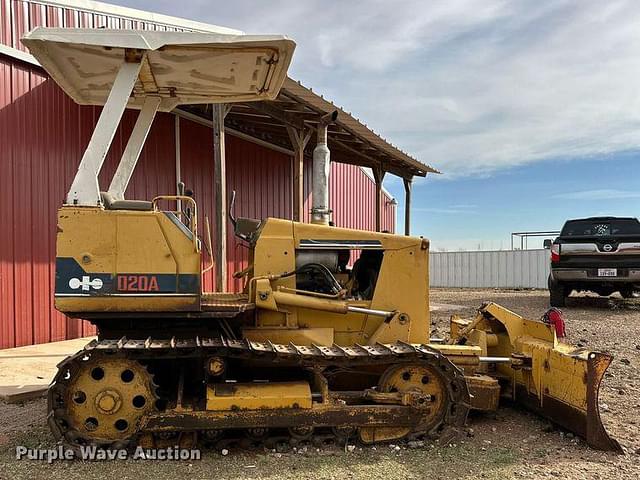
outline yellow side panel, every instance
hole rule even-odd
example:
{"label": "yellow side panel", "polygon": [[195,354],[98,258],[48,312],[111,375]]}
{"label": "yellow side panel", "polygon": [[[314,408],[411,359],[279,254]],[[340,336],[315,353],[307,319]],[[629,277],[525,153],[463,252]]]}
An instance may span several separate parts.
{"label": "yellow side panel", "polygon": [[58,310],[71,313],[110,311],[116,312],[139,311],[174,311],[199,309],[201,255],[188,230],[175,219],[160,211],[106,210],[100,207],[81,207],[63,206],[58,213],[55,305]]}
{"label": "yellow side panel", "polygon": [[177,273],[177,266],[159,223],[156,215],[142,214],[144,215],[118,215],[117,222],[116,267],[118,273]]}
{"label": "yellow side panel", "polygon": [[428,250],[415,246],[398,250],[388,250],[384,252],[384,257],[371,304],[371,309],[397,311],[408,315],[408,321],[403,324],[396,322],[390,322],[377,340],[383,343],[390,343],[399,340],[415,343],[425,344],[429,342],[430,334],[430,323],[428,291]]}
{"label": "yellow side panel", "polygon": [[[411,247],[420,246],[423,241],[421,238],[362,230],[342,228],[336,227],[305,223],[289,222],[294,224],[296,246],[299,246],[301,240],[307,239],[326,240],[376,240],[380,241],[383,249],[388,250],[393,250]],[[281,219],[280,222],[286,222]],[[273,221],[273,219],[268,220]]]}
{"label": "yellow side panel", "polygon": [[[293,236],[293,222],[268,218],[261,231],[259,239],[256,244],[254,252],[254,276],[257,277],[265,275],[280,274],[293,271],[295,268],[295,248]],[[295,277],[290,276],[273,283],[275,287],[277,285],[295,288]]]}
{"label": "yellow side panel", "polygon": [[116,216],[104,214],[104,210],[98,207],[93,208],[63,207],[58,211],[58,230],[56,250],[58,257],[74,258],[88,271],[99,273],[115,273],[116,252],[115,248],[116,240]]}
{"label": "yellow side panel", "polygon": [[[294,271],[296,250],[303,240],[377,241],[384,252],[384,258],[373,298],[370,302],[351,302],[361,307],[404,313],[403,317],[384,325],[383,317],[352,313],[345,315],[316,310],[310,307],[290,306],[282,310],[279,316],[258,309],[258,327],[282,326],[308,328],[334,328],[334,342],[341,344],[366,343],[370,341],[391,342],[401,340],[416,343],[428,343],[430,326],[428,299],[428,241],[420,238],[294,222],[270,218],[264,224],[255,248],[255,259],[254,277]],[[295,288],[295,276],[291,275],[270,283],[274,291],[280,287]]]}
{"label": "yellow side panel", "polygon": [[[279,274],[295,270],[295,249],[293,237],[293,222],[290,221],[268,218],[261,230],[260,235],[253,252],[254,264],[253,276],[258,277],[266,275]],[[258,325],[277,326],[293,325],[297,324],[297,309],[290,309],[287,314],[267,311],[259,308],[256,313]],[[295,289],[295,276],[289,276],[272,283],[273,287],[281,286]]]}
{"label": "yellow side panel", "polygon": [[96,273],[187,273],[198,274],[200,270],[200,253],[194,249],[193,242],[180,231],[162,212],[111,211],[96,207],[61,207],[58,216],[57,257],[74,258],[86,271]]}
{"label": "yellow side panel", "polygon": [[308,409],[312,407],[311,389],[307,382],[280,382],[276,383],[235,383],[215,384],[207,386],[207,410],[255,410],[289,408],[301,408]]}
{"label": "yellow side panel", "polygon": [[195,249],[192,240],[183,234],[169,218],[162,212],[154,212],[162,233],[166,239],[166,243],[170,253],[177,265],[177,272],[181,274],[189,273],[190,274],[201,274],[201,252]]}

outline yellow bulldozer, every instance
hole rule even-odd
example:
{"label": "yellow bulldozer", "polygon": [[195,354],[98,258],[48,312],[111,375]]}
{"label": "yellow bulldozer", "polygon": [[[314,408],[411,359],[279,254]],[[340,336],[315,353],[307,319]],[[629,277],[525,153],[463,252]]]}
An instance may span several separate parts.
{"label": "yellow bulldozer", "polygon": [[[199,231],[196,201],[189,195],[168,195],[146,200],[127,200],[123,196],[155,114],[185,104],[270,100],[278,96],[296,45],[285,37],[215,35],[211,34],[38,28],[22,40],[56,82],[79,104],[105,105],[63,206],[58,211],[55,305],[60,312],[95,323],[100,335],[81,351],[63,361],[48,393],[48,423],[55,437],[71,447],[127,448],[133,446],[192,445],[197,441],[274,444],[356,439],[363,443],[418,438],[448,438],[464,426],[470,410],[497,410],[501,398],[518,402],[582,437],[596,449],[619,450],[619,444],[606,433],[598,413],[598,388],[611,356],[561,343],[552,324],[524,318],[494,303],[484,304],[473,319],[452,318],[449,339],[436,342],[430,339],[428,239],[330,226],[326,177],[314,178],[312,223],[273,218],[253,219],[229,216],[235,233],[250,249],[249,267],[235,274],[246,285],[240,294],[202,291],[203,251],[211,248],[207,231]],[[101,192],[97,177],[125,108],[141,110],[109,189]],[[329,160],[326,125],[335,120],[335,111],[320,120],[313,170],[325,171]]]}

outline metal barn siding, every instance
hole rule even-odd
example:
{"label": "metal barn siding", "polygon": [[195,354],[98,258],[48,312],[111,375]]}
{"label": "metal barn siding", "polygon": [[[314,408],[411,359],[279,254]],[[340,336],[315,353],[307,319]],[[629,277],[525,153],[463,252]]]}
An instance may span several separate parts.
{"label": "metal barn siding", "polygon": [[[260,219],[268,217],[291,218],[291,157],[284,154],[228,134],[225,139],[227,179],[227,193],[229,197],[234,189],[237,193],[235,211],[236,215]],[[211,128],[198,123],[180,118],[180,138],[181,156],[180,160],[181,180],[194,191],[194,197],[198,205],[200,231],[204,235],[204,216],[209,218],[214,241],[217,233],[213,230],[214,207],[213,176],[213,136]],[[246,244],[235,237],[231,228],[227,228],[227,257],[228,269],[230,273],[244,269],[247,265],[248,253]],[[214,272],[211,270],[204,275],[203,284],[205,290],[214,291]],[[227,288],[233,292],[243,289],[243,281],[229,277],[227,281]],[[209,265],[210,260],[205,253],[203,261],[205,267]]]}
{"label": "metal barn siding", "polygon": [[[59,340],[95,333],[91,324],[67,319],[53,308],[53,293],[55,246],[56,211],[63,201],[100,111],[93,107],[79,107],[38,69],[0,59],[0,78],[2,82],[0,93],[0,135],[2,150],[0,161],[0,226],[0,348]],[[173,115],[158,114],[127,192],[128,198],[152,198],[159,193],[175,192],[175,163],[173,125]],[[128,112],[113,144],[105,163],[101,184],[104,189],[124,148],[135,119],[135,112]]]}
{"label": "metal barn siding", "polygon": [[[65,339],[95,333],[90,323],[70,320],[53,309],[52,284],[55,273],[52,262],[55,255],[54,237],[57,207],[61,204],[97,118],[98,110],[90,107],[79,108],[39,70],[0,55],[0,143],[2,147],[0,161],[0,201],[0,321],[0,348]],[[0,0],[0,44],[23,52],[27,51],[20,41],[22,36],[36,26],[104,28],[131,28],[157,30],[185,30],[178,27],[114,15],[104,15],[93,11],[19,0]],[[169,184],[174,192],[174,177],[145,175],[143,166],[134,176],[130,190],[133,197],[163,190]],[[166,132],[158,134],[156,151],[146,148],[140,163],[160,162],[167,143],[175,138]],[[109,170],[109,158],[104,169]],[[147,156],[156,159],[144,161]]]}
{"label": "metal barn siding", "polygon": [[80,147],[77,128],[70,127],[66,119],[78,118],[80,114],[77,107],[37,69],[3,60],[0,64],[2,71],[2,97],[0,101],[0,130],[2,137],[2,155],[0,159],[0,177],[2,181],[0,215],[2,226],[0,241],[0,311],[2,327],[0,341],[2,347],[46,342],[91,333],[93,329],[87,324],[67,321],[65,317],[55,312],[51,295],[54,276],[52,259],[55,255],[54,240],[57,208],[70,181],[68,159],[73,158],[73,170],[77,161],[72,151]]}
{"label": "metal barn siding", "polygon": [[[228,133],[226,137],[227,175],[227,193],[230,198],[232,190],[236,191],[236,215],[259,219],[273,217],[290,219],[292,215],[292,157],[278,151],[261,146]],[[213,208],[214,196],[213,189],[212,130],[207,126],[180,118],[181,179],[187,187],[192,189],[199,208],[199,225],[204,228],[204,217],[208,216],[213,230]],[[375,183],[357,166],[333,163],[330,181],[331,204],[334,211],[334,220],[337,226],[370,230],[375,229]],[[229,272],[239,271],[247,267],[248,253],[246,244],[238,240],[229,227],[227,231],[227,259]],[[383,229],[395,232],[395,209],[386,193],[383,197]],[[311,179],[311,161],[305,163],[305,221],[310,221],[311,197],[310,191]],[[233,292],[243,289],[243,281],[229,276],[226,287]],[[210,291],[215,287],[213,271],[205,273],[203,283],[205,290]],[[209,266],[209,258],[204,258],[204,265]],[[358,205],[349,199],[352,194]],[[214,239],[217,232],[211,231]]]}
{"label": "metal barn siding", "polygon": [[[332,162],[329,186],[329,204],[333,212],[333,223],[339,227],[367,230],[375,230],[375,204],[376,190],[374,180],[366,174],[357,166]],[[393,233],[396,229],[396,206],[391,203],[392,198],[383,191],[381,202],[381,229]],[[312,160],[305,160],[304,173],[304,221],[309,223],[312,201]]]}
{"label": "metal barn siding", "polygon": [[89,8],[84,9],[80,8],[76,9],[42,3],[17,0],[0,0],[0,43],[22,51],[27,51],[20,41],[21,37],[36,26],[79,28],[135,29],[165,31],[183,31],[186,29],[171,25],[135,19],[119,15],[103,14],[93,11]]}
{"label": "metal barn siding", "polygon": [[[214,224],[212,214],[214,202],[213,193],[213,162],[212,155],[213,143],[211,129],[200,124],[186,120],[180,118],[180,167],[181,171],[180,180],[185,183],[186,187],[193,191],[198,210],[198,223],[200,230],[204,232],[204,217],[208,216],[212,228]],[[208,291],[213,290],[213,272],[209,271],[203,278],[203,288]],[[205,266],[209,259],[205,258],[204,262]]]}
{"label": "metal barn siding", "polygon": [[549,273],[549,255],[548,250],[509,250],[502,251],[435,252],[430,252],[430,284],[434,287],[474,288],[547,288],[547,280]]}
{"label": "metal barn siding", "polygon": [[[69,319],[53,308],[53,297],[56,218],[99,114],[100,108],[78,106],[69,98],[38,68],[0,54],[0,348],[4,348],[74,338],[95,333],[90,323]],[[226,140],[228,192],[238,190],[237,214],[258,218],[269,216],[292,218],[292,158],[285,154],[227,134]],[[182,29],[133,19],[18,0],[0,0],[0,43],[25,52],[19,38],[35,26],[134,28],[168,30]],[[174,193],[176,189],[175,116],[168,114],[158,114],[127,191],[127,198],[149,199],[158,194]],[[180,147],[181,179],[193,190],[200,209],[200,226],[204,227],[203,215],[212,219],[213,201],[212,134],[210,128],[180,118]],[[333,163],[330,190],[335,222],[337,226],[370,229],[375,225],[375,184],[359,167]],[[135,121],[136,112],[127,112],[103,167],[100,184],[105,189]],[[228,259],[230,272],[245,268],[247,260],[247,249],[228,231]],[[395,231],[395,208],[383,194],[383,229]],[[305,176],[305,219],[309,220],[311,163],[307,160]],[[241,281],[230,278],[227,285],[231,291],[242,288]],[[204,285],[207,290],[213,289],[213,274],[205,274]]]}
{"label": "metal barn siding", "polygon": [[[330,191],[330,204],[334,210],[333,219],[336,226],[354,228],[365,230],[375,230],[375,216],[376,210],[375,205],[376,189],[374,180],[364,173],[359,167],[347,164],[333,163],[331,172]],[[395,205],[391,204],[391,199],[384,191],[381,197],[381,230],[395,233],[395,222],[396,214]]]}
{"label": "metal barn siding", "polygon": [[[0,55],[0,179],[2,186],[0,194],[0,344],[1,348],[60,340],[93,334],[95,330],[89,323],[68,319],[53,308],[52,290],[54,274],[56,210],[63,201],[100,110],[90,107],[78,107],[38,69]],[[18,0],[0,0],[0,44],[26,52],[19,38],[36,26],[104,28],[128,28],[181,31],[183,28],[114,15],[104,15],[92,11]],[[174,139],[171,115],[162,120],[159,116],[150,135],[156,138],[145,147],[140,160],[141,165],[134,175],[128,194],[134,198],[145,198],[150,194],[175,191],[174,147],[169,145]],[[105,173],[113,171],[114,159],[124,143],[121,130],[105,164]],[[170,168],[158,175],[151,175],[144,171],[159,168],[160,164]],[[133,114],[128,114],[122,130],[132,129]]]}
{"label": "metal barn siding", "polygon": [[[56,213],[66,194],[100,111],[94,107],[79,107],[37,69],[2,59],[0,63],[2,84],[0,110],[0,135],[3,147],[0,165],[0,177],[3,187],[0,192],[0,265],[0,348],[59,340],[95,333],[91,324],[68,319],[53,309],[53,292]],[[236,211],[238,215],[262,218],[269,216],[291,218],[291,197],[292,160],[290,156],[227,134],[226,140],[228,193],[235,189],[238,193]],[[149,199],[159,194],[175,192],[175,123],[173,114],[158,114],[127,191],[127,198]],[[200,210],[199,224],[204,228],[204,215],[213,218],[212,132],[211,128],[180,118],[181,180],[194,191]],[[373,225],[375,184],[357,167],[334,164],[331,188],[337,226],[371,229]],[[136,112],[127,112],[106,160],[100,178],[102,187],[106,188],[135,120]],[[228,231],[228,260],[230,272],[240,270],[247,265],[247,248]],[[393,229],[393,208],[388,205],[384,228]],[[213,277],[210,271],[203,280],[206,290],[213,290]],[[231,290],[242,289],[241,281],[229,278],[227,287]],[[358,208],[348,200],[351,195],[359,201]],[[368,212],[364,219],[358,214]]]}
{"label": "metal barn siding", "polygon": [[[292,157],[274,150],[269,149],[227,134],[226,139],[227,171],[227,191],[229,195],[233,189],[237,192],[236,214],[257,219],[272,217],[292,219]],[[231,276],[232,272],[239,271],[248,266],[248,249],[246,243],[239,240],[234,236],[232,228],[227,228],[227,242],[228,271],[227,288],[236,291],[242,290],[243,282]]]}

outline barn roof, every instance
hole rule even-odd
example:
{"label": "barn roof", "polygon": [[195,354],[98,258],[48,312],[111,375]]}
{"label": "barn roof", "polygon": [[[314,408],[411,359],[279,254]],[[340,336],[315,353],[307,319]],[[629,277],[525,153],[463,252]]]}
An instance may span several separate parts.
{"label": "barn roof", "polygon": [[[277,98],[268,101],[256,102],[234,103],[224,123],[237,131],[291,151],[292,147],[288,132],[291,127],[307,130],[313,133],[320,117],[324,114],[334,110],[339,110],[338,120],[329,128],[329,143],[332,153],[332,160],[382,170],[410,180],[414,176],[424,176],[429,173],[440,173],[438,170],[405,152],[375,132],[359,119],[308,87],[287,77]],[[88,0],[42,0],[42,3],[122,18],[127,22],[134,22],[139,19],[144,28],[155,28],[153,24],[159,24],[164,36],[170,30],[206,33],[238,35],[243,32],[227,28]],[[205,119],[211,119],[210,108],[204,104],[180,108]],[[38,64],[33,57],[17,49],[2,46],[0,53],[10,54],[21,60]],[[309,156],[315,144],[312,136],[305,153]]]}
{"label": "barn roof", "polygon": [[[244,134],[287,149],[292,149],[288,128],[314,133],[321,117],[327,113],[337,110],[339,114],[335,123],[329,126],[328,141],[333,161],[382,170],[407,179],[416,176],[425,176],[429,173],[441,173],[436,169],[419,161],[386,140],[368,127],[350,113],[297,81],[287,78],[277,98],[272,101],[238,103],[231,105],[225,121],[225,125]],[[185,106],[180,109],[210,121],[211,113],[207,106]],[[305,151],[306,156],[310,156],[315,145],[315,136],[312,135]]]}

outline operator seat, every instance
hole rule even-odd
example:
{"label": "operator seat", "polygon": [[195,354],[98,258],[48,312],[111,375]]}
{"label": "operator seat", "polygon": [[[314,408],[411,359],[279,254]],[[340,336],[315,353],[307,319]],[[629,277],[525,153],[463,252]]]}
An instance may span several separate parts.
{"label": "operator seat", "polygon": [[110,192],[100,192],[101,201],[105,209],[110,210],[123,210],[146,211],[153,211],[153,205],[151,201],[137,200],[117,200]]}

